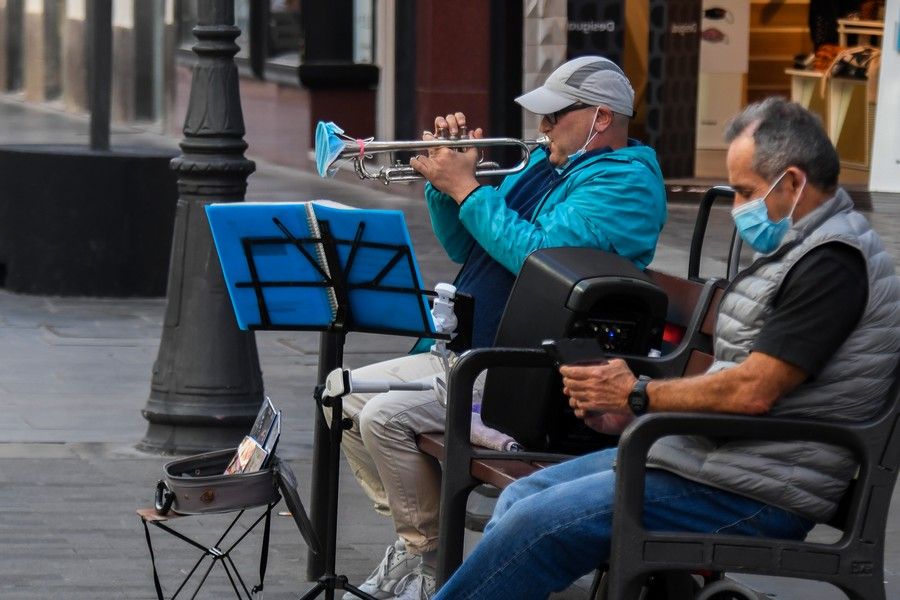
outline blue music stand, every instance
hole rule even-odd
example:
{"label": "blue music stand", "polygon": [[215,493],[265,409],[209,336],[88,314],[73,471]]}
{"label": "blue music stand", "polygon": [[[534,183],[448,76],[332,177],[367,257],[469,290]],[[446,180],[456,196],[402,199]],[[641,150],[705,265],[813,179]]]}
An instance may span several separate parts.
{"label": "blue music stand", "polygon": [[422,289],[421,278],[402,211],[337,208],[328,204],[308,203],[209,204],[206,209],[228,289],[239,325],[242,329],[323,330],[339,327],[352,331],[431,337],[435,335],[427,299],[433,292]]}
{"label": "blue music stand", "polygon": [[[342,365],[345,336],[350,331],[448,339],[449,335],[436,333],[427,298],[437,294],[422,288],[421,279],[402,211],[390,210],[363,210],[316,203],[235,203],[207,205],[206,211],[239,327],[252,330],[321,330],[318,379],[315,396],[317,404],[310,511],[312,524],[318,538],[325,541],[325,556],[308,555],[307,577],[319,581],[301,600],[312,599],[322,591],[331,599],[335,589],[345,589],[365,600],[375,600],[348,582],[345,576],[335,574],[339,468],[342,431],[348,425],[343,418],[341,397],[323,398],[322,392],[327,375]],[[326,407],[331,409],[333,427],[329,428],[323,414]]]}

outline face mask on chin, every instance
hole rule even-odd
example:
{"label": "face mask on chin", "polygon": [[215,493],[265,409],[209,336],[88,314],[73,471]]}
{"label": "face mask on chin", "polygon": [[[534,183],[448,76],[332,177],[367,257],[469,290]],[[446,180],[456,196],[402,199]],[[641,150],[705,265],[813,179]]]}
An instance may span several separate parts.
{"label": "face mask on chin", "polygon": [[594,131],[594,125],[600,107],[598,106],[591,121],[591,129],[589,130],[587,139],[581,147],[573,153],[568,155],[566,162],[562,165],[556,168],[557,172],[561,173],[578,158],[586,152],[586,148],[596,136],[600,132]]}
{"label": "face mask on chin", "polygon": [[787,171],[784,171],[775,181],[763,196],[752,200],[732,210],[732,216],[739,234],[743,240],[758,252],[765,254],[771,253],[778,247],[792,224],[792,216],[806,183],[805,179],[793,202],[788,215],[776,222],[769,219],[767,206],[765,200],[786,175]]}

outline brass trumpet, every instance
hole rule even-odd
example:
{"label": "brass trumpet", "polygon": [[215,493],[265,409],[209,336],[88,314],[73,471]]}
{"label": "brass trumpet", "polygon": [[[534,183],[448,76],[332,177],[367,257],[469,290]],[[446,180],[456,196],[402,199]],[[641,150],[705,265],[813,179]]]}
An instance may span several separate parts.
{"label": "brass trumpet", "polygon": [[513,166],[504,168],[494,162],[479,161],[475,173],[475,177],[500,176],[515,173],[524,169],[527,165],[533,148],[547,144],[549,140],[545,135],[533,140],[521,140],[514,138],[439,138],[428,141],[378,141],[354,140],[341,135],[343,131],[327,130],[321,122],[316,135],[316,148],[317,164],[320,175],[329,177],[337,170],[336,163],[341,160],[349,160],[353,162],[355,171],[361,179],[377,179],[385,183],[422,180],[422,176],[407,164],[397,160],[392,164],[373,170],[367,167],[366,161],[377,155],[406,151],[415,152],[438,148],[462,149],[467,148],[481,148],[501,146],[517,146],[521,152],[521,160]]}

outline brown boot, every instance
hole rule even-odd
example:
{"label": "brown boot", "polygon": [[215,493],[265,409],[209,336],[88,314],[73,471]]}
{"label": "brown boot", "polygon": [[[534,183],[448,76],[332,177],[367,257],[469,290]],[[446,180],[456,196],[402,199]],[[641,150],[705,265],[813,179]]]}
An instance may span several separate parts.
{"label": "brown boot", "polygon": [[816,51],[812,66],[812,70],[823,72],[829,68],[833,62],[837,54],[843,50],[841,46],[833,44],[822,44]]}

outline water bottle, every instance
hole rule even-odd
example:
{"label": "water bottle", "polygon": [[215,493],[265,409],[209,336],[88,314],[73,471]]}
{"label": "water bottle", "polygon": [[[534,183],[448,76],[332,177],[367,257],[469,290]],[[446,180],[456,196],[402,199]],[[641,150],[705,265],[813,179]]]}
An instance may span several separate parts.
{"label": "water bottle", "polygon": [[438,295],[433,304],[431,312],[436,331],[439,333],[450,334],[454,333],[458,323],[454,310],[454,301],[456,290],[455,286],[447,283],[438,283],[435,287],[435,291]]}
{"label": "water bottle", "polygon": [[[447,283],[439,283],[434,287],[437,296],[433,303],[431,312],[436,332],[453,335],[458,323],[454,310],[454,301],[456,290],[455,286]],[[446,341],[437,339],[431,348],[431,353],[439,357],[444,368],[444,382],[449,376],[450,365],[449,352],[446,347]],[[441,400],[440,392],[437,397]],[[446,405],[444,400],[441,405]]]}

